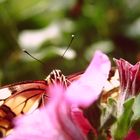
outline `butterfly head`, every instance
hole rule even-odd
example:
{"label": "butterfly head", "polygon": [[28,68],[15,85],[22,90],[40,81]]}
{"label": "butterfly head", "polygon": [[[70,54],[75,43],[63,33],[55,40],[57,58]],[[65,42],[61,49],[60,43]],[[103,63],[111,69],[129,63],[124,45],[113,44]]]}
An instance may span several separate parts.
{"label": "butterfly head", "polygon": [[49,74],[45,80],[47,81],[49,85],[53,84],[57,84],[55,83],[60,84],[61,84],[65,86],[67,86],[67,82],[66,77],[62,74],[61,70],[56,69],[54,70]]}

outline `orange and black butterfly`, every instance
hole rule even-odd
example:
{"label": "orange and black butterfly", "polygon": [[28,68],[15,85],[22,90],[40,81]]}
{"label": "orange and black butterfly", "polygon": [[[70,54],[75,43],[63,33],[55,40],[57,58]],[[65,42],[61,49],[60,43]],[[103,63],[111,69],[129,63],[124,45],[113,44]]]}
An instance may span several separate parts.
{"label": "orange and black butterfly", "polygon": [[[36,109],[40,107],[46,103],[48,99],[48,87],[53,84],[55,83],[59,83],[67,87],[74,81],[80,77],[83,73],[83,72],[76,73],[72,75],[68,76],[64,76],[60,70],[53,70],[48,76],[45,80],[26,81],[13,84],[5,86],[0,88],[0,137],[6,136],[7,135],[9,130],[10,130],[14,127],[12,122],[13,118],[21,114],[33,112]],[[112,79],[115,75],[116,77],[115,72],[114,70],[111,70],[110,75],[108,79],[108,81],[102,92],[103,98],[102,96],[102,101],[105,101],[112,93],[113,92],[117,92],[118,90],[118,84],[115,88],[114,86],[113,88],[114,84]],[[118,80],[117,77],[116,80]],[[110,88],[107,87],[110,86]]]}
{"label": "orange and black butterfly", "polygon": [[13,128],[13,124],[12,122],[13,118],[21,114],[33,112],[36,109],[43,105],[48,99],[48,94],[47,96],[48,91],[48,87],[53,84],[57,83],[61,84],[65,87],[69,86],[74,80],[78,79],[82,72],[81,72],[65,77],[60,70],[53,70],[48,76],[45,80],[41,80],[29,81],[20,82],[4,86],[0,88],[0,137],[6,136],[8,131],[12,128]]}

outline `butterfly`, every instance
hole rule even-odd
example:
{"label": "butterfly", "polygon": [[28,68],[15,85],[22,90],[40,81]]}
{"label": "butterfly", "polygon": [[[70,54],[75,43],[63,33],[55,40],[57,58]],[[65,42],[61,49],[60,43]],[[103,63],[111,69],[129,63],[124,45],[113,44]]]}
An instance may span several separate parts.
{"label": "butterfly", "polygon": [[82,73],[73,74],[73,75],[65,77],[60,70],[53,70],[47,77],[45,80],[41,80],[29,81],[20,82],[4,86],[0,88],[0,137],[7,135],[7,133],[10,129],[14,127],[12,121],[15,117],[21,114],[27,113],[31,113],[32,112],[36,109],[40,107],[46,103],[48,99],[49,98],[47,94],[48,92],[48,87],[56,83],[62,84],[65,87],[69,86],[71,82],[77,79]]}
{"label": "butterfly", "polygon": [[[80,78],[80,76],[85,72],[79,72],[68,76],[64,76],[61,71],[62,70],[57,70],[54,70],[49,74],[45,80],[41,80],[29,81],[20,82],[8,85],[5,86],[0,88],[0,137],[5,137],[14,126],[12,122],[15,117],[21,114],[27,113],[31,113],[32,112],[43,105],[47,102],[49,98],[47,92],[48,94],[48,89],[50,85],[52,85],[56,83],[62,84],[63,86],[67,88],[72,82]],[[110,73],[107,83],[103,89],[102,94],[102,101],[106,101],[108,97],[113,93],[110,92],[114,92],[113,89],[117,89],[118,88],[118,84],[116,87],[113,87],[112,81],[116,81],[111,79],[116,76],[115,74],[115,70],[111,70]],[[110,88],[107,87],[110,86]]]}

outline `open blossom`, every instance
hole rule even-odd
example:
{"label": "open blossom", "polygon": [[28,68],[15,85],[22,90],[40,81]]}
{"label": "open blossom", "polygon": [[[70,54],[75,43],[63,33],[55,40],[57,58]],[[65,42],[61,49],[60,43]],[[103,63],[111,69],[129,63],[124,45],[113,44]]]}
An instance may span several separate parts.
{"label": "open blossom", "polygon": [[13,131],[9,136],[4,139],[7,140],[86,140],[86,135],[92,128],[90,124],[86,118],[85,118],[81,109],[79,108],[83,108],[83,109],[87,107],[91,104],[98,98],[105,83],[107,79],[110,68],[110,62],[107,56],[99,51],[97,51],[94,57],[89,66],[85,72],[81,77],[80,79],[72,83],[66,90],[61,86],[57,85],[50,87],[50,93],[49,91],[50,98],[49,102],[42,108],[37,110],[31,114],[18,117],[15,121],[15,126],[16,126]]}

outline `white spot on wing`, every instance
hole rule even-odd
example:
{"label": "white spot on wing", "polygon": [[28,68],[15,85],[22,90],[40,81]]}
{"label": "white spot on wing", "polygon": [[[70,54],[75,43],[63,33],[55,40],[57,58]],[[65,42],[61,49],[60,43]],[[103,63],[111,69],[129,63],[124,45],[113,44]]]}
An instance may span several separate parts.
{"label": "white spot on wing", "polygon": [[9,97],[10,95],[11,97],[11,90],[10,90],[7,88],[2,88],[4,89],[0,89],[0,100],[3,99],[5,99]]}

